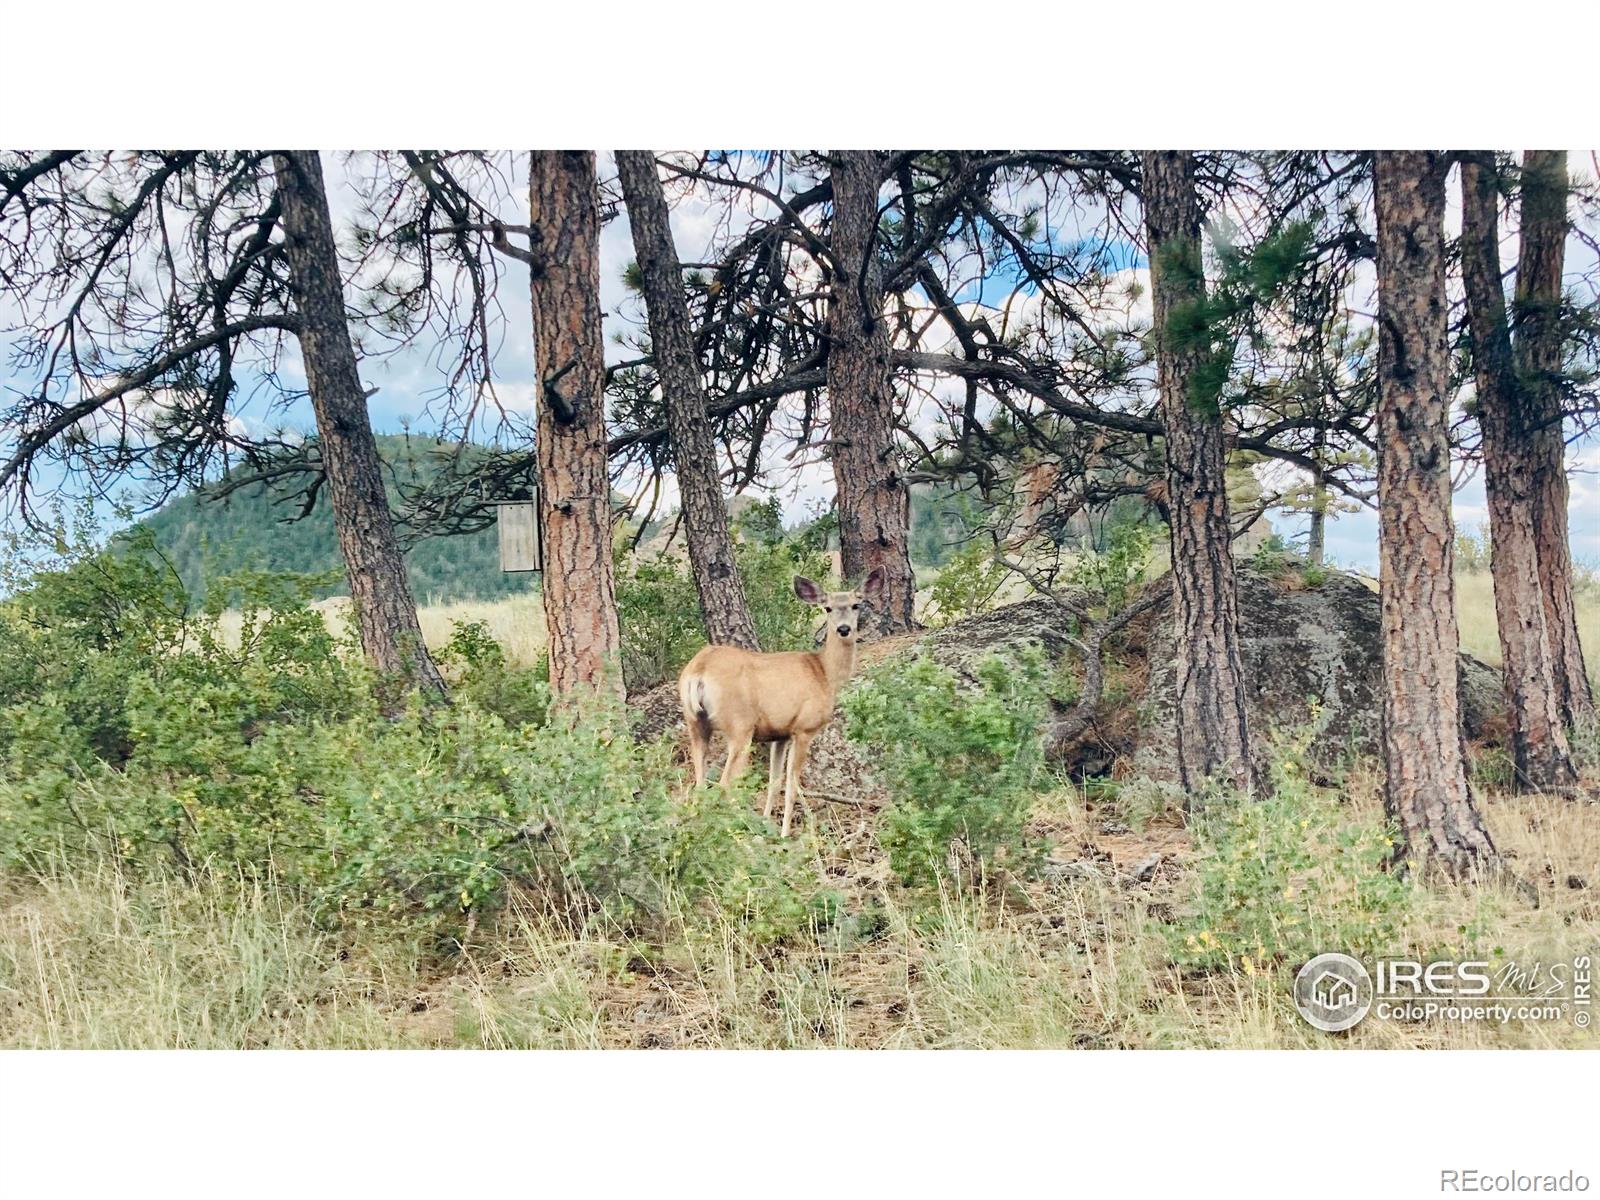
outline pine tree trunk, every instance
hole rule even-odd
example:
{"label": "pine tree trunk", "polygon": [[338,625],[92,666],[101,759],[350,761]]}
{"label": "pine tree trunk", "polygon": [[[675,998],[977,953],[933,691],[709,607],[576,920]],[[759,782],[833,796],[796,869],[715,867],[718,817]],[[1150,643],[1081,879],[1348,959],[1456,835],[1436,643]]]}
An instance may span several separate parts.
{"label": "pine tree trunk", "polygon": [[1565,151],[1527,151],[1524,158],[1520,243],[1515,295],[1515,365],[1525,405],[1523,422],[1529,433],[1526,468],[1536,488],[1533,516],[1547,626],[1557,671],[1557,690],[1564,723],[1570,726],[1588,725],[1596,716],[1577,628],[1568,527],[1568,500],[1562,406],[1558,381],[1561,370],[1562,344],[1559,316],[1567,222],[1567,159]]}
{"label": "pine tree trunk", "polygon": [[1435,152],[1379,152],[1375,160],[1380,326],[1378,428],[1379,551],[1384,690],[1382,720],[1386,809],[1401,827],[1405,841],[1397,857],[1437,865],[1456,877],[1498,861],[1495,849],[1477,811],[1466,775],[1458,699],[1458,634],[1453,589],[1453,539],[1449,472],[1445,269],[1442,233],[1445,167]]}
{"label": "pine tree trunk", "polygon": [[617,151],[616,160],[641,277],[656,368],[666,412],[673,464],[679,487],[689,560],[710,642],[760,649],[737,568],[711,427],[707,415],[680,263],[673,243],[668,212],[653,154],[647,151]]}
{"label": "pine tree trunk", "polygon": [[869,625],[881,634],[914,629],[915,580],[909,555],[910,497],[901,469],[894,437],[896,405],[889,330],[883,316],[882,275],[877,246],[878,196],[883,167],[883,154],[875,151],[835,151],[830,156],[834,206],[831,247],[835,261],[831,287],[827,376],[830,411],[831,454],[836,482],[842,569],[847,582],[856,583],[874,568],[882,568],[885,582]]}
{"label": "pine tree trunk", "polygon": [[1201,240],[1201,215],[1194,185],[1192,156],[1187,152],[1149,152],[1142,154],[1144,201],[1148,231],[1158,385],[1164,424],[1177,651],[1177,750],[1181,783],[1193,797],[1210,778],[1250,791],[1254,783],[1240,653],[1230,517],[1226,483],[1226,446],[1217,392],[1197,378],[1215,363],[1199,312],[1205,298]]}
{"label": "pine tree trunk", "polygon": [[1577,783],[1558,701],[1555,664],[1546,626],[1533,518],[1537,480],[1519,454],[1528,437],[1521,424],[1499,260],[1497,171],[1491,154],[1466,158],[1462,164],[1463,219],[1461,254],[1473,356],[1491,536],[1494,591],[1514,763],[1519,786],[1542,790],[1571,788]]}
{"label": "pine tree trunk", "polygon": [[1322,447],[1320,437],[1313,454],[1315,464],[1313,472],[1307,548],[1307,560],[1310,565],[1321,566],[1325,561],[1326,514],[1330,491],[1326,486],[1321,459]]}
{"label": "pine tree trunk", "polygon": [[593,152],[534,151],[530,162],[531,294],[536,367],[540,383],[536,434],[544,560],[542,582],[553,691],[562,695],[582,686],[621,694],[620,640],[612,560],[612,519],[604,410],[605,365],[599,290],[598,195]]}
{"label": "pine tree trunk", "polygon": [[273,155],[292,288],[300,324],[298,336],[324,464],[329,503],[350,586],[357,629],[367,660],[385,678],[441,694],[446,686],[426,650],[383,483],[381,461],[372,429],[347,322],[341,274],[319,155],[316,151],[284,151]]}

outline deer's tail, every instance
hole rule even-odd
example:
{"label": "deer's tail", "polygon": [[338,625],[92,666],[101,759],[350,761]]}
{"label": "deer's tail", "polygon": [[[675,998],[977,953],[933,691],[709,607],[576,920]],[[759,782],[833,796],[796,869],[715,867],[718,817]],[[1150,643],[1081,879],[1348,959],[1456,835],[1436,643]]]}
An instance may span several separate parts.
{"label": "deer's tail", "polygon": [[680,691],[680,702],[686,721],[692,723],[698,736],[703,740],[709,740],[712,732],[712,714],[708,696],[707,682],[703,676],[697,675],[683,679]]}

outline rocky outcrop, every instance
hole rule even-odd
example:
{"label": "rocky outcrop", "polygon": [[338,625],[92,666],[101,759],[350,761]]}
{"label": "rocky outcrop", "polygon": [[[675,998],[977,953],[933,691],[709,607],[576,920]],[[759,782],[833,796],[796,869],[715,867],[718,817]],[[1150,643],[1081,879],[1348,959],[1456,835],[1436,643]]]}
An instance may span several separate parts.
{"label": "rocky outcrop", "polygon": [[[1331,572],[1317,586],[1308,586],[1296,572],[1277,577],[1241,568],[1237,574],[1242,653],[1252,738],[1258,753],[1268,752],[1273,734],[1313,727],[1312,761],[1327,770],[1343,759],[1377,752],[1381,718],[1381,618],[1378,594],[1356,577]],[[1174,647],[1172,620],[1164,613],[1151,623],[1148,646],[1149,681],[1140,705],[1133,773],[1159,780],[1176,780],[1174,705]],[[1472,739],[1492,734],[1503,712],[1499,671],[1464,653],[1460,657],[1461,702],[1464,731]]]}
{"label": "rocky outcrop", "polygon": [[1030,645],[1041,647],[1053,663],[1068,652],[1074,632],[1074,618],[1062,605],[1043,597],[1036,597],[957,622],[927,634],[902,653],[922,651],[942,664],[971,679],[976,679],[976,666],[991,655],[1014,655]]}
{"label": "rocky outcrop", "polygon": [[[1249,718],[1258,752],[1268,753],[1274,732],[1314,727],[1311,760],[1322,769],[1377,751],[1381,717],[1381,641],[1379,597],[1356,577],[1330,572],[1314,587],[1293,571],[1276,577],[1240,568],[1237,578]],[[1066,765],[1084,775],[1108,770],[1120,758],[1139,776],[1175,781],[1174,652],[1171,614],[1164,606],[1129,627],[1108,654],[1119,659],[1119,688],[1108,694],[1090,733],[1070,754]],[[1074,652],[1075,617],[1054,600],[1037,597],[900,642],[888,657],[925,653],[971,679],[987,656],[1015,654],[1029,644],[1042,647],[1053,663]],[[807,783],[815,790],[877,795],[864,749],[846,741],[837,719],[815,743]],[[1498,737],[1504,723],[1500,673],[1495,669],[1464,653],[1459,660],[1464,734],[1473,739]],[[641,737],[682,730],[675,689],[671,683],[633,698]]]}

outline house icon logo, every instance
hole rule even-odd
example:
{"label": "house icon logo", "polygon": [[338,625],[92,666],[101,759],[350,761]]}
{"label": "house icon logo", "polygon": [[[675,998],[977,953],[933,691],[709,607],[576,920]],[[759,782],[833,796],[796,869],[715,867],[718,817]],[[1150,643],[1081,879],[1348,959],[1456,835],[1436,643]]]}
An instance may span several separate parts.
{"label": "house icon logo", "polygon": [[1339,953],[1326,953],[1313,958],[1300,969],[1294,981],[1293,994],[1298,1012],[1314,1027],[1327,1032],[1340,1032],[1351,1028],[1364,1018],[1371,1006],[1373,998],[1372,981],[1365,967],[1353,957]]}

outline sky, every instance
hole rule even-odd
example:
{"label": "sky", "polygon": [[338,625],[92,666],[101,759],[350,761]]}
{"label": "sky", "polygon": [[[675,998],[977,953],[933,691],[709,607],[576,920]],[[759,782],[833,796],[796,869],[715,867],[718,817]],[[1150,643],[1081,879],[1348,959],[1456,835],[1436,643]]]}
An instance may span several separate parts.
{"label": "sky", "polygon": [[[415,347],[363,360],[363,382],[379,389],[368,404],[378,432],[427,432],[432,427],[425,400],[442,385],[444,368],[437,343],[422,338]],[[495,329],[497,389],[502,401],[523,412],[531,411],[534,379],[530,311],[525,270],[520,264],[504,262],[497,299],[499,313]],[[611,362],[631,355],[611,334],[642,322],[641,302],[622,283],[633,253],[625,212],[621,212],[602,229],[600,248],[601,301],[606,313],[606,351]],[[1581,444],[1571,448],[1571,539],[1576,562],[1600,564],[1600,445]],[[1377,566],[1377,525],[1374,513],[1364,511],[1331,517],[1327,529],[1327,553],[1339,565],[1371,573]],[[682,260],[700,259],[719,232],[719,212],[700,195],[677,196],[672,209],[673,232]],[[826,462],[810,462],[788,472],[775,489],[790,522],[832,500],[833,482]],[[1133,245],[1115,244],[1105,247],[1118,278],[1143,289],[1143,298],[1128,305],[1129,318],[1148,322],[1148,267]],[[1475,532],[1488,521],[1481,476],[1476,470],[1458,476],[1453,508],[1457,529]],[[1010,297],[1019,310],[1029,303],[1015,279],[994,272],[969,281],[957,298],[964,303],[1000,306]],[[355,184],[361,162],[325,154],[325,168],[336,219],[354,214],[358,204]],[[512,187],[501,203],[508,224],[526,220],[516,211],[524,201],[525,164],[509,163]],[[1077,228],[1047,231],[1060,244],[1086,236],[1099,214],[1083,213]],[[1270,516],[1275,528],[1286,536],[1303,535],[1304,519],[1278,511]],[[1577,245],[1568,257],[1572,277],[1594,264],[1592,252]],[[1595,174],[1595,153],[1581,150],[1569,156],[1574,173]],[[308,432],[313,428],[308,404],[302,404],[288,418],[289,425]],[[1507,229],[1502,261],[1515,262],[1515,227]],[[0,378],[8,392],[26,382],[9,376],[10,364],[0,364]],[[11,325],[17,316],[0,302],[0,328]],[[602,180],[613,173],[608,152],[599,155]],[[776,447],[767,460],[776,469],[788,447]],[[1459,221],[1459,204],[1452,194],[1451,219]],[[284,374],[293,379],[298,364],[289,363]],[[7,439],[0,429],[0,450]]]}

